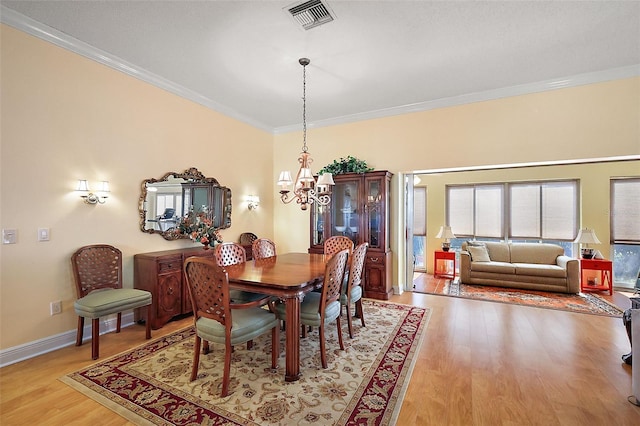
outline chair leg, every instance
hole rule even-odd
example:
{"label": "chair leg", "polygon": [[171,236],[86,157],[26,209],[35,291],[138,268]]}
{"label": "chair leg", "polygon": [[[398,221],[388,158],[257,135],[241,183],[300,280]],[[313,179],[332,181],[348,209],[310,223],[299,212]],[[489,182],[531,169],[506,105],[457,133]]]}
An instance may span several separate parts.
{"label": "chair leg", "polygon": [[346,305],[347,315],[348,329],[350,338],[353,338],[352,317],[351,316],[351,308],[349,303],[348,301]]}
{"label": "chair leg", "polygon": [[147,308],[147,312],[146,319],[147,317],[146,324],[146,338],[147,340],[151,338],[151,322],[149,318],[150,318],[150,313],[149,311],[151,307],[151,305],[147,305],[146,310]]}
{"label": "chair leg", "polygon": [[92,320],[92,359],[94,360],[98,359],[99,355],[99,318],[95,318],[93,319]]}
{"label": "chair leg", "polygon": [[342,350],[346,349],[344,348],[343,339],[341,325],[340,317],[339,315],[336,319],[337,329],[339,341],[340,349]]}
{"label": "chair leg", "polygon": [[272,369],[277,369],[279,354],[279,326],[277,326],[272,329]]}
{"label": "chair leg", "polygon": [[247,340],[247,350],[251,350],[253,347],[253,340],[249,340],[248,342]]}
{"label": "chair leg", "polygon": [[322,368],[325,369],[327,368],[327,364],[325,348],[325,342],[324,327],[324,323],[323,321],[319,327],[319,334],[320,346],[321,360]]}
{"label": "chair leg", "polygon": [[122,314],[120,311],[117,315],[117,322],[116,333],[119,333],[121,330],[121,322]]}
{"label": "chair leg", "polygon": [[80,346],[82,345],[83,335],[84,321],[84,317],[79,316],[78,319],[77,333],[76,340],[76,346]]}
{"label": "chair leg", "polygon": [[231,355],[231,351],[232,347],[229,341],[227,339],[225,354],[225,358],[223,378],[223,383],[222,388],[221,397],[225,397],[228,395],[229,387],[230,373]]}
{"label": "chair leg", "polygon": [[[201,342],[201,338],[197,335],[195,336],[194,353],[194,354],[192,370],[190,378],[190,381],[194,381],[196,379],[198,370],[199,360]],[[207,343],[205,340],[205,344]]]}
{"label": "chair leg", "polygon": [[359,317],[361,321],[362,327],[366,327],[363,312],[362,299],[359,299],[356,303],[356,313],[358,317]]}
{"label": "chair leg", "polygon": [[204,341],[203,345],[203,349],[202,353],[204,354],[208,354],[210,351],[210,346],[209,341],[205,340]]}

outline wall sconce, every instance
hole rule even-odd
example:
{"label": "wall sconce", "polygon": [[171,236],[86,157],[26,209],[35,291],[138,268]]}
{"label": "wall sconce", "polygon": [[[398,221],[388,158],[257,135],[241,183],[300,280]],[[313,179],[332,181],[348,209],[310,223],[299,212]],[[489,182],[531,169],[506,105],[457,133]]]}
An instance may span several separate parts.
{"label": "wall sconce", "polygon": [[99,188],[94,194],[90,189],[87,180],[78,180],[78,185],[76,190],[81,193],[80,197],[81,196],[86,204],[104,204],[108,195],[110,191],[108,181],[101,181],[99,184]]}
{"label": "wall sconce", "polygon": [[250,195],[247,197],[248,205],[248,209],[250,210],[254,210],[258,208],[260,201],[259,196],[255,195]]}

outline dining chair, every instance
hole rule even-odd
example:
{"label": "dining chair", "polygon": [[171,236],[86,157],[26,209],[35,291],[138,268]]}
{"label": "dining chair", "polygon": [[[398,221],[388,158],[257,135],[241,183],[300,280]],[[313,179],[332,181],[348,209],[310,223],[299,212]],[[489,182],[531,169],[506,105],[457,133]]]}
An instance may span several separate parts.
{"label": "dining chair", "polygon": [[329,257],[333,256],[336,253],[344,249],[348,249],[350,256],[354,248],[354,244],[352,240],[345,236],[333,236],[324,241],[324,254]]}
{"label": "dining chair", "polygon": [[261,259],[276,256],[276,247],[274,242],[266,238],[258,238],[252,243],[252,247],[253,255],[254,259]]}
{"label": "dining chair", "polygon": [[[327,369],[327,363],[325,345],[325,324],[336,321],[340,349],[344,350],[340,319],[341,309],[340,297],[344,273],[348,256],[348,249],[345,249],[333,255],[326,265],[322,289],[322,293],[311,292],[307,293],[300,307],[300,321],[303,327],[308,326],[319,327],[319,334],[321,362],[323,368]],[[283,322],[286,317],[285,305],[279,303],[276,307],[277,315]]]}
{"label": "dining chair", "polygon": [[[84,318],[90,318],[92,322],[92,360],[99,358],[99,340],[100,328],[99,319],[109,315],[117,314],[116,334],[120,332],[122,312],[138,308],[148,309],[145,318],[149,318],[148,311],[152,301],[152,296],[150,292],[131,288],[123,288],[122,269],[122,254],[120,250],[110,245],[100,244],[82,246],[72,254],[71,259],[74,278],[78,297],[74,304],[74,309],[78,317],[76,346],[81,346],[83,341]],[[146,339],[151,339],[151,322],[146,320]]]}
{"label": "dining chair", "polygon": [[225,345],[225,356],[221,397],[227,397],[229,389],[231,359],[233,346],[248,342],[271,330],[271,368],[276,370],[279,356],[279,334],[280,322],[274,313],[258,307],[236,309],[231,302],[228,275],[224,268],[218,265],[209,259],[195,256],[186,259],[184,265],[184,272],[194,314],[194,324],[196,331],[193,363],[190,381],[194,381],[197,377],[202,339],[205,341],[204,354],[210,353],[208,341]]}
{"label": "dining chair", "polygon": [[347,285],[343,287],[340,300],[342,306],[346,307],[349,335],[353,339],[352,319],[351,312],[351,305],[355,303],[355,316],[360,318],[362,326],[365,327],[365,322],[363,313],[362,302],[363,291],[362,284],[362,278],[368,243],[366,242],[359,245],[355,248],[351,257],[348,274]]}
{"label": "dining chair", "polygon": [[[232,265],[241,264],[246,262],[246,253],[243,246],[234,242],[225,242],[216,246],[214,253],[217,265],[223,267]],[[271,296],[257,293],[240,290],[230,290],[230,297],[233,304],[238,308],[249,308],[259,306],[269,305],[270,310],[273,310],[273,301]],[[252,341],[248,341],[248,348],[250,349],[252,345]]]}

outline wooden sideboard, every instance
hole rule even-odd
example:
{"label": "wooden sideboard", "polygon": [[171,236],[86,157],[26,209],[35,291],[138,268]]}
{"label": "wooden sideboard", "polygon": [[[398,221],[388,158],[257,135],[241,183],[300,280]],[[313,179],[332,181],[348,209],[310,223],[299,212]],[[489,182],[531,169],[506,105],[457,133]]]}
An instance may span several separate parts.
{"label": "wooden sideboard", "polygon": [[145,290],[152,293],[152,304],[149,308],[149,318],[145,318],[144,309],[136,311],[136,321],[149,320],[153,329],[160,328],[175,316],[187,314],[192,312],[191,303],[183,271],[184,260],[191,256],[198,256],[214,259],[214,249],[204,250],[202,246],[188,248],[144,253],[134,255],[134,288]]}

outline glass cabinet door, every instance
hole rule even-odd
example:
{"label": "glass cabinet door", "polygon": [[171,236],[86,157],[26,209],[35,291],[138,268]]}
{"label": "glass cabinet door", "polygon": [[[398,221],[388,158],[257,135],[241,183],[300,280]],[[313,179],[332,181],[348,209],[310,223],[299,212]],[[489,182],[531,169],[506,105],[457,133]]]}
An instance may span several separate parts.
{"label": "glass cabinet door", "polygon": [[361,230],[361,217],[362,213],[358,207],[362,205],[361,194],[361,187],[360,180],[344,180],[335,184],[332,191],[331,204],[331,218],[332,230],[324,230],[332,236],[336,236],[341,235],[349,237],[355,244],[359,243]]}
{"label": "glass cabinet door", "polygon": [[312,235],[312,246],[323,246],[325,240],[328,236],[325,233],[325,227],[329,228],[330,226],[329,216],[330,210],[331,205],[326,206],[318,205],[316,202],[312,211],[312,227],[311,231]]}
{"label": "glass cabinet door", "polygon": [[369,249],[382,248],[381,243],[383,245],[385,228],[384,219],[384,204],[382,183],[381,179],[376,178],[374,179],[367,179],[365,183],[366,199],[366,231],[365,240],[369,242]]}

